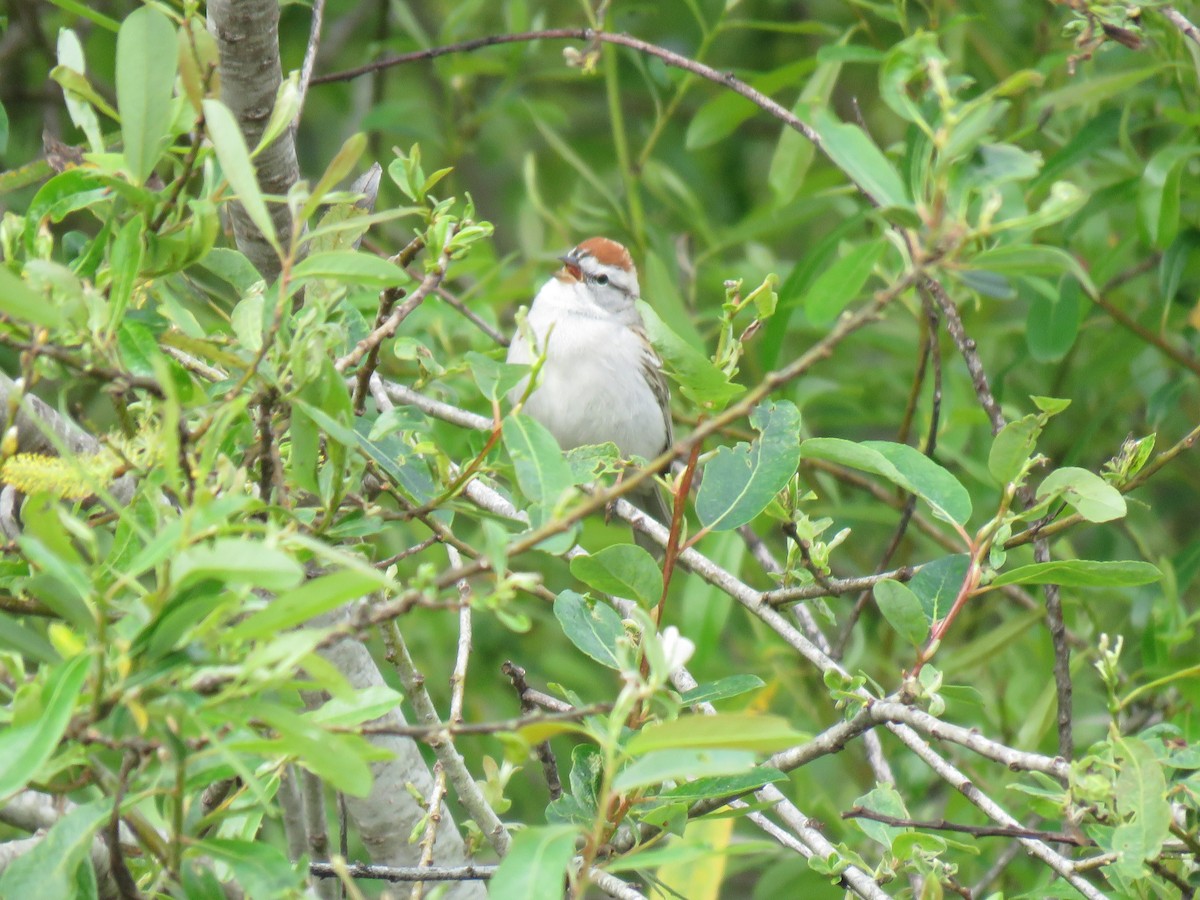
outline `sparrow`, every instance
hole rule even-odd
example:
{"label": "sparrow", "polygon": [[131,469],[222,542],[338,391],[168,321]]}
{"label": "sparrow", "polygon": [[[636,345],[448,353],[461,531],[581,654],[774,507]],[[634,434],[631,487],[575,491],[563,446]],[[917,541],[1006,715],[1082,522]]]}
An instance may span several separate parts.
{"label": "sparrow", "polygon": [[[564,451],[591,444],[613,442],[622,456],[654,459],[673,445],[670,393],[660,359],[649,342],[636,303],[640,296],[637,272],[630,254],[622,244],[602,236],[586,239],[559,259],[564,265],[541,288],[530,307],[523,330],[511,341],[506,361],[515,364],[532,364],[544,351],[546,359],[522,411],[547,428]],[[667,526],[672,519],[662,494],[654,482],[649,480],[625,496],[640,509]],[[646,535],[634,532],[638,544],[661,555],[661,548]],[[527,377],[509,392],[509,401],[515,404],[526,391]]]}

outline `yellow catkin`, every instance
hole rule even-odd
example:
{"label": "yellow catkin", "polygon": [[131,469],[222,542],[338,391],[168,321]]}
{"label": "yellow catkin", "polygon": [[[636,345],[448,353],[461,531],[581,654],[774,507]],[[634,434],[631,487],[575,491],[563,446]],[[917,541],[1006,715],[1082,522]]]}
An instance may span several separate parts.
{"label": "yellow catkin", "polygon": [[65,499],[81,499],[92,494],[97,481],[104,484],[112,475],[112,459],[102,455],[81,456],[69,461],[56,457],[30,453],[18,453],[6,460],[0,468],[0,482],[11,485],[26,494],[46,492]]}

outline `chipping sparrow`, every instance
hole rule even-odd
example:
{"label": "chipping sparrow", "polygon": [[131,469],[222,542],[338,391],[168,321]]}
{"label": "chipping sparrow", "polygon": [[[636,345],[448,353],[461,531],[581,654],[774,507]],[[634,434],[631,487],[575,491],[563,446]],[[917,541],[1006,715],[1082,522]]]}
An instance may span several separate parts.
{"label": "chipping sparrow", "polygon": [[[652,460],[673,444],[669,388],[661,369],[661,361],[648,341],[635,302],[640,296],[636,270],[627,248],[602,236],[585,240],[560,259],[564,266],[540,289],[529,311],[525,327],[509,345],[508,363],[531,364],[544,349],[546,356],[536,387],[525,403],[524,412],[546,427],[564,450],[611,440],[624,458],[635,455]],[[650,480],[627,496],[634,504],[664,524],[670,524],[670,514],[658,487]],[[510,403],[518,401],[526,389],[525,379],[509,393]],[[660,552],[660,548],[640,533],[634,533],[639,544]]]}

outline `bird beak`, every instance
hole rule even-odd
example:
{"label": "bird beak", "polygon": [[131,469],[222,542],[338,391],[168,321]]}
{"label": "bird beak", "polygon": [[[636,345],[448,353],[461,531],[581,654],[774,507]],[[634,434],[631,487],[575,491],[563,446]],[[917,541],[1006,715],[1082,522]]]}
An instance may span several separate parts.
{"label": "bird beak", "polygon": [[583,280],[583,277],[578,258],[573,251],[557,258],[565,265],[556,275],[560,281],[572,281],[579,282]]}

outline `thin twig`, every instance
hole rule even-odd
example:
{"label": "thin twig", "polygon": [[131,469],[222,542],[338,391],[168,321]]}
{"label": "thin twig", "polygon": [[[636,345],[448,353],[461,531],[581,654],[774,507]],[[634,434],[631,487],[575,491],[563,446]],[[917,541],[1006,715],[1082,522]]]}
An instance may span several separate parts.
{"label": "thin twig", "polygon": [[[388,866],[359,863],[343,864],[344,871],[352,878],[383,880],[392,882],[489,880],[496,873],[498,865],[428,866]],[[316,878],[339,878],[338,867],[331,863],[315,862],[309,864],[309,873]]]}
{"label": "thin twig", "polygon": [[1180,13],[1172,6],[1164,6],[1159,10],[1183,35],[1200,46],[1200,29]]}
{"label": "thin twig", "polygon": [[[562,796],[562,786],[555,755],[549,739],[535,744],[534,751],[542,767],[551,800],[555,800]],[[535,692],[527,685],[525,669],[506,660],[501,667],[501,671],[510,678],[513,688],[517,691],[523,718],[535,711],[539,705],[532,696]],[[572,715],[576,712],[567,704],[563,704]]]}
{"label": "thin twig", "polygon": [[907,827],[921,829],[947,831],[981,837],[1033,838],[1050,843],[1064,843],[1083,847],[1096,846],[1095,842],[1081,835],[1067,833],[1025,828],[1020,826],[974,826],[940,820],[935,821],[910,819],[892,816],[859,806],[855,806],[841,814],[843,819],[863,818],[897,827]]}
{"label": "thin twig", "polygon": [[296,113],[292,123],[293,128],[298,127],[311,80],[320,42],[323,19],[325,0],[313,0],[311,16],[310,32],[302,65],[298,88],[298,97]]}
{"label": "thin twig", "polygon": [[[365,412],[365,399],[371,378],[377,367],[380,346],[376,344],[368,352],[365,363],[356,374],[352,404],[356,416]],[[375,331],[381,328],[388,322],[397,301],[405,295],[404,289],[399,287],[390,287],[381,292],[377,314],[374,326]],[[389,260],[405,269],[424,245],[423,239],[417,237]]]}

